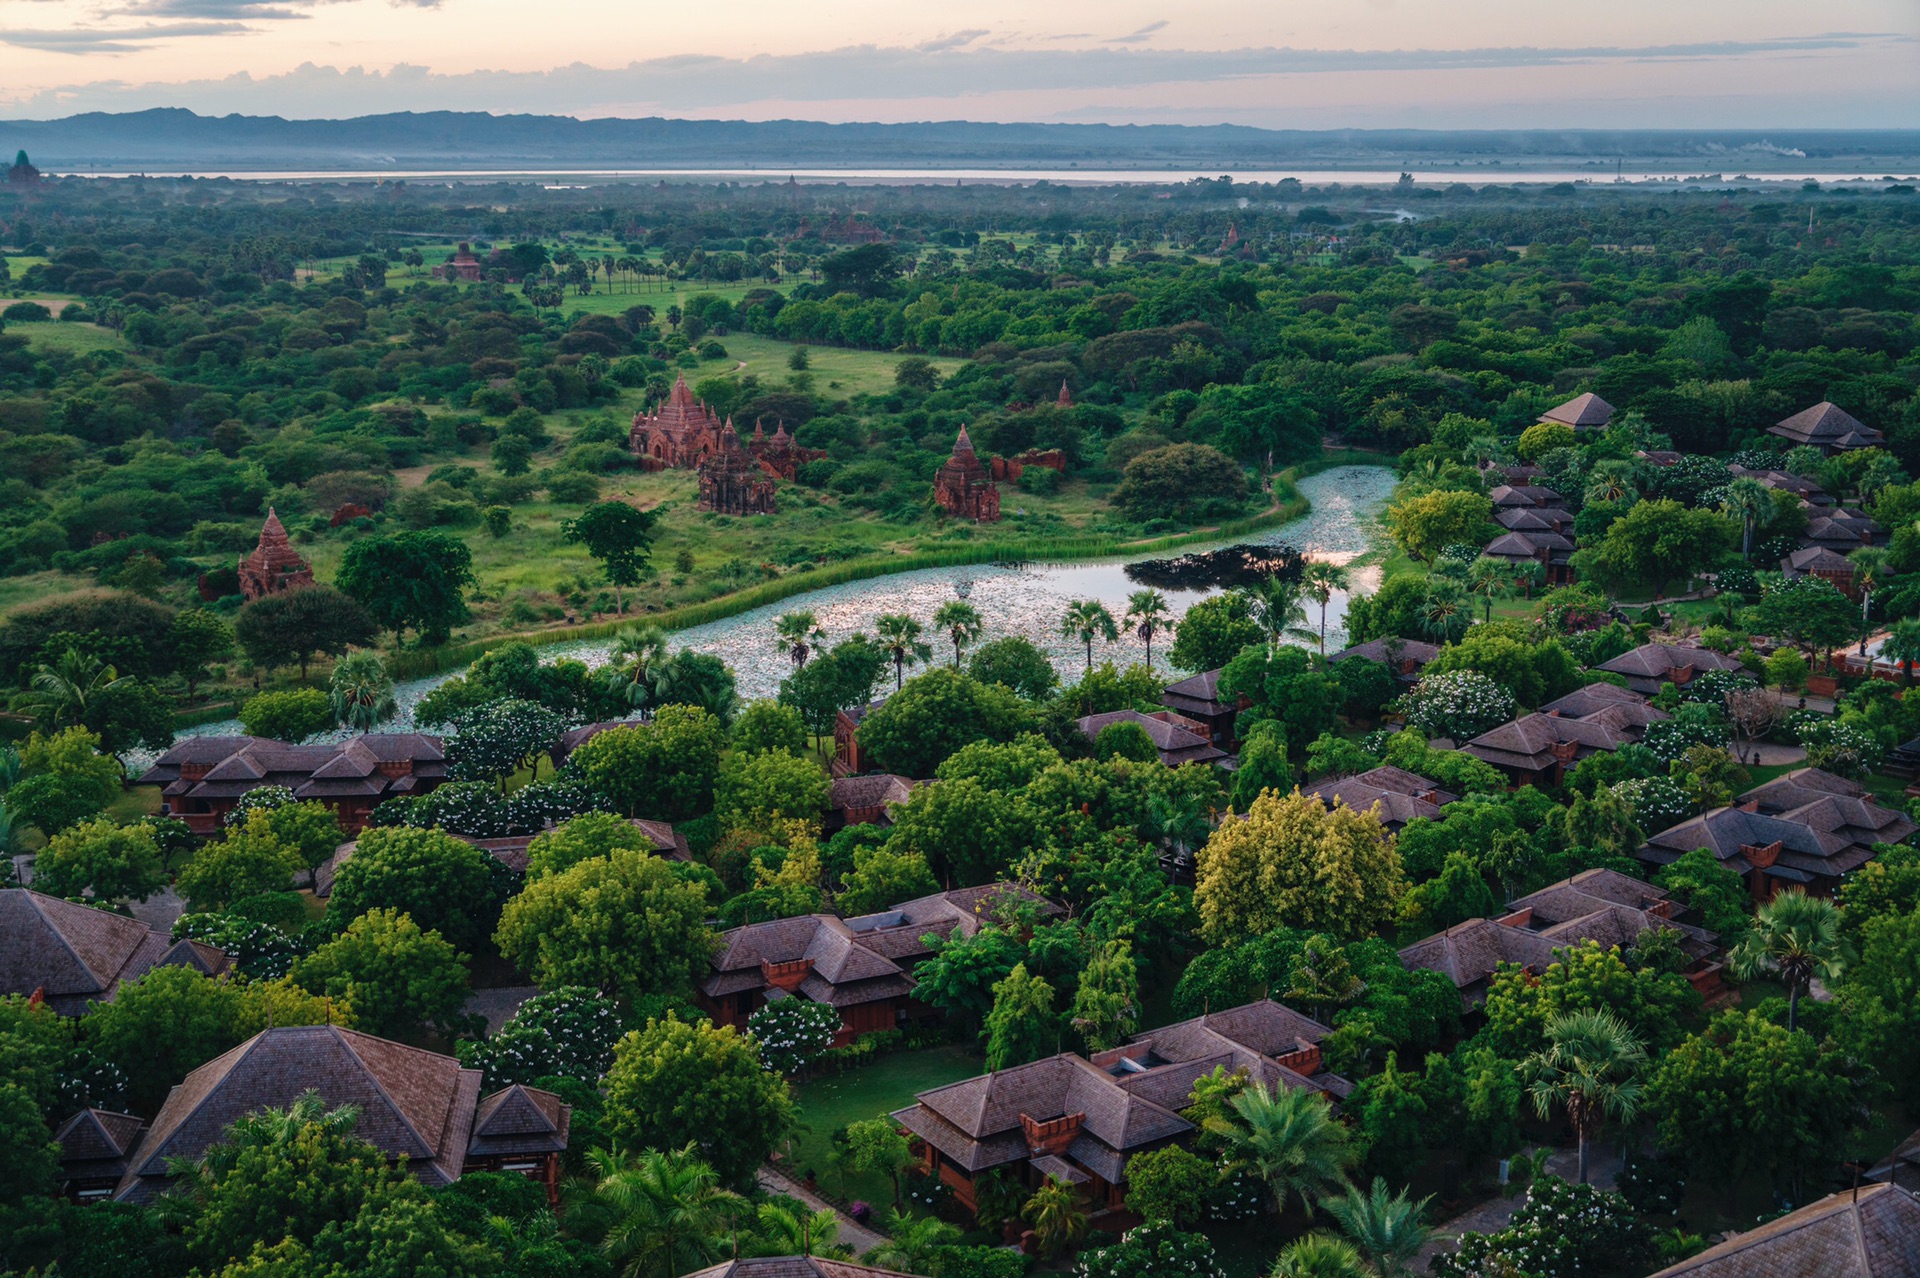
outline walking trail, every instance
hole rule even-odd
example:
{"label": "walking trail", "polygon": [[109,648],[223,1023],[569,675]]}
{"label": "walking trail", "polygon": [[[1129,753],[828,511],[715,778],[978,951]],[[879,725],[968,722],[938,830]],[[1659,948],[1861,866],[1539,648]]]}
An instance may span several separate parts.
{"label": "walking trail", "polygon": [[795,1198],[816,1211],[832,1211],[838,1221],[837,1241],[853,1247],[856,1256],[862,1255],[888,1241],[885,1235],[852,1220],[848,1215],[816,1193],[771,1165],[763,1165],[757,1174],[758,1184],[768,1192]]}
{"label": "walking trail", "polygon": [[[1522,1192],[1510,1198],[1495,1196],[1436,1226],[1432,1236],[1411,1268],[1416,1273],[1426,1273],[1436,1255],[1450,1254],[1457,1249],[1460,1236],[1468,1232],[1483,1233],[1495,1232],[1505,1227],[1525,1200]],[[1596,1142],[1589,1147],[1589,1183],[1600,1189],[1612,1189],[1624,1161],[1616,1150]],[[1546,1173],[1571,1181],[1577,1178],[1578,1150],[1561,1150],[1550,1156]]]}

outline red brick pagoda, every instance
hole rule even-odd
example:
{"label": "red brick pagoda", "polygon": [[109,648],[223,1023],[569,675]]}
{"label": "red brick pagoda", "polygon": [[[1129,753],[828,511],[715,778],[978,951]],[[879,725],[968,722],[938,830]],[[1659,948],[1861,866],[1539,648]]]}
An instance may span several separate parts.
{"label": "red brick pagoda", "polygon": [[703,403],[696,400],[682,373],[676,380],[667,401],[651,414],[643,412],[634,416],[630,432],[630,447],[649,469],[695,469],[721,446],[722,420]]}
{"label": "red brick pagoda", "polygon": [[981,461],[974,449],[966,430],[962,426],[951,455],[936,474],[934,481],[934,496],[938,505],[949,514],[979,522],[996,522],[1000,517],[1000,496],[989,467]]}
{"label": "red brick pagoda", "polygon": [[314,576],[310,565],[293,550],[287,533],[271,507],[255,550],[237,563],[237,571],[242,595],[248,601],[314,584]]}
{"label": "red brick pagoda", "polygon": [[698,469],[699,509],[732,515],[777,514],[776,485],[768,464],[742,445],[730,420],[720,431],[718,449],[701,462]]}

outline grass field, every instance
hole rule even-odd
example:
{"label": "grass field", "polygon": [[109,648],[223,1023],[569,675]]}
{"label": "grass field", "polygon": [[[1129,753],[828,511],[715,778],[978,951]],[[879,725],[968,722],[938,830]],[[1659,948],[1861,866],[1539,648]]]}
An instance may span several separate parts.
{"label": "grass field", "polygon": [[[883,393],[893,388],[896,367],[905,356],[896,352],[859,350],[825,346],[810,346],[808,350],[809,370],[814,376],[816,386],[845,396],[863,393]],[[734,362],[746,365],[734,375],[755,375],[764,383],[782,380],[789,374],[788,361],[797,344],[736,331],[718,339]],[[929,357],[945,376],[966,362],[955,358]]]}
{"label": "grass field", "polygon": [[83,353],[109,349],[126,349],[126,343],[122,336],[113,330],[89,323],[67,323],[51,322],[8,323],[4,328],[5,333],[26,337],[31,345]]}
{"label": "grass field", "polygon": [[803,1084],[796,1089],[800,1122],[804,1128],[797,1143],[796,1173],[814,1171],[828,1191],[848,1200],[861,1199],[881,1210],[892,1202],[892,1190],[885,1176],[844,1172],[832,1161],[831,1133],[853,1122],[878,1117],[911,1104],[917,1093],[980,1074],[984,1067],[977,1056],[955,1045],[894,1053],[848,1073]]}

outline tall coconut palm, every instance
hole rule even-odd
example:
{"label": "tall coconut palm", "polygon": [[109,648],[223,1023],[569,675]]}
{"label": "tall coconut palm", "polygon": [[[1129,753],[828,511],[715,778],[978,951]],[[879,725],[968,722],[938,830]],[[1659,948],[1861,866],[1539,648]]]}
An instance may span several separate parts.
{"label": "tall coconut palm", "polygon": [[720,1259],[729,1225],[745,1206],[743,1198],[721,1186],[716,1171],[696,1157],[694,1144],[675,1151],[648,1150],[628,1158],[604,1148],[588,1152],[589,1183],[567,1220],[582,1236],[597,1243],[622,1278],[673,1278]]}
{"label": "tall coconut palm", "polygon": [[944,602],[933,616],[934,628],[945,631],[953,647],[955,669],[960,665],[964,647],[978,640],[984,631],[984,623],[979,611],[966,601],[957,599]]}
{"label": "tall coconut palm", "polygon": [[336,721],[363,734],[396,716],[398,708],[393,681],[378,658],[373,653],[357,653],[340,659],[332,671],[329,688],[329,699]]}
{"label": "tall coconut palm", "polygon": [[1360,1251],[1349,1242],[1329,1234],[1315,1232],[1308,1234],[1288,1244],[1277,1256],[1269,1278],[1375,1278]]}
{"label": "tall coconut palm", "polygon": [[1154,636],[1171,622],[1172,616],[1166,598],[1158,590],[1145,589],[1130,593],[1124,619],[1145,644],[1146,669],[1152,670],[1152,644]]}
{"label": "tall coconut palm", "polygon": [[1323,1200],[1322,1205],[1382,1278],[1397,1278],[1410,1272],[1411,1263],[1418,1255],[1433,1231],[1422,1220],[1431,1197],[1413,1201],[1405,1190],[1390,1194],[1385,1178],[1375,1177],[1368,1193],[1351,1186],[1343,1196]]}
{"label": "tall coconut palm", "polygon": [[900,614],[887,614],[876,618],[875,631],[881,646],[887,650],[896,670],[896,692],[903,686],[904,670],[907,665],[930,660],[933,654],[933,648],[921,638],[924,632],[920,623],[908,616]]}
{"label": "tall coconut palm", "polygon": [[936,1250],[956,1243],[964,1236],[958,1228],[937,1218],[910,1216],[896,1211],[890,1214],[881,1245],[866,1252],[861,1258],[864,1264],[899,1273],[926,1273]]}
{"label": "tall coconut palm", "polygon": [[1315,637],[1312,631],[1305,629],[1306,615],[1300,601],[1301,589],[1298,583],[1285,581],[1270,575],[1262,583],[1242,588],[1241,593],[1248,603],[1252,618],[1266,634],[1270,656],[1284,638],[1292,637],[1310,641]]}
{"label": "tall coconut palm", "polygon": [[617,632],[607,662],[598,672],[599,681],[633,709],[643,711],[651,706],[660,671],[669,659],[666,633],[651,625],[625,626]]}
{"label": "tall coconut palm", "polygon": [[1419,607],[1421,627],[1431,640],[1441,644],[1454,642],[1464,634],[1471,621],[1471,608],[1466,591],[1459,583],[1445,577],[1435,576],[1430,578]]}
{"label": "tall coconut palm", "polygon": [[1467,588],[1471,593],[1481,596],[1484,608],[1483,619],[1490,623],[1492,602],[1497,598],[1510,598],[1520,590],[1520,580],[1512,561],[1490,556],[1481,556],[1468,567]]}
{"label": "tall coconut palm", "polygon": [[37,666],[30,678],[27,690],[12,699],[13,708],[25,711],[41,729],[50,731],[81,724],[101,697],[123,680],[115,668],[92,654],[70,646],[51,663]]}
{"label": "tall coconut palm", "polygon": [[1789,990],[1789,1030],[1797,1029],[1797,1004],[1801,993],[1815,977],[1831,981],[1843,972],[1849,955],[1840,931],[1841,911],[1832,901],[1796,890],[1780,894],[1756,911],[1748,936],[1729,954],[1729,966],[1736,978],[1744,980],[1775,974]]}
{"label": "tall coconut palm", "polygon": [[1344,1185],[1347,1172],[1360,1158],[1347,1129],[1335,1116],[1322,1093],[1283,1087],[1270,1091],[1264,1083],[1256,1082],[1231,1098],[1231,1115],[1220,1115],[1207,1119],[1206,1129],[1225,1139],[1233,1168],[1251,1171],[1267,1185],[1276,1212],[1284,1212],[1290,1198],[1296,1197],[1306,1207]]}
{"label": "tall coconut palm", "polygon": [[1103,603],[1097,600],[1075,600],[1069,604],[1060,626],[1061,636],[1084,643],[1086,658],[1086,670],[1090,674],[1092,646],[1096,638],[1110,644],[1116,642],[1119,636],[1118,626],[1111,613]]}
{"label": "tall coconut palm", "polygon": [[1894,662],[1901,670],[1903,684],[1909,686],[1913,683],[1915,665],[1920,662],[1920,619],[1909,618],[1895,623],[1881,647],[1880,655],[1882,659]]}
{"label": "tall coconut palm", "polygon": [[784,614],[775,621],[779,646],[788,656],[796,671],[803,668],[815,649],[824,641],[825,635],[813,612],[804,610]]}
{"label": "tall coconut palm", "polygon": [[1608,1011],[1594,1010],[1558,1015],[1546,1026],[1547,1045],[1521,1064],[1538,1117],[1546,1121],[1556,1106],[1565,1107],[1578,1141],[1578,1180],[1587,1183],[1589,1141],[1608,1118],[1631,1122],[1637,1111],[1640,1098],[1639,1074],[1647,1059],[1643,1046],[1624,1022]]}
{"label": "tall coconut palm", "polygon": [[1889,573],[1889,550],[1869,546],[1853,551],[1848,557],[1853,569],[1854,584],[1861,590],[1861,608],[1860,655],[1865,656],[1867,651],[1867,639],[1871,627],[1870,609],[1873,593]]}
{"label": "tall coconut palm", "polygon": [[1303,567],[1301,582],[1307,594],[1318,602],[1320,613],[1318,640],[1320,653],[1324,656],[1326,649],[1326,629],[1327,613],[1332,593],[1349,588],[1350,576],[1346,567],[1324,560],[1309,560]]}
{"label": "tall coconut palm", "polygon": [[1759,522],[1773,514],[1773,491],[1760,480],[1749,477],[1733,479],[1727,486],[1721,505],[1724,511],[1741,521],[1743,531],[1742,546],[1743,559],[1750,558],[1755,530]]}

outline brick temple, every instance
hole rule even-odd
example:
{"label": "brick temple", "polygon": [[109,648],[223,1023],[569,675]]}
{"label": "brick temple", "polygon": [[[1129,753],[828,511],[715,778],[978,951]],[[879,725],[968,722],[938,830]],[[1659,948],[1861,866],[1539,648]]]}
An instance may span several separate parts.
{"label": "brick temple", "polygon": [[248,601],[314,584],[314,576],[310,565],[292,549],[287,532],[271,507],[256,548],[236,565],[241,594]]}
{"label": "brick temple", "polygon": [[938,505],[950,515],[980,522],[996,522],[1000,517],[1000,495],[991,470],[977,455],[966,430],[962,426],[951,455],[936,474],[934,480],[934,498]]}

